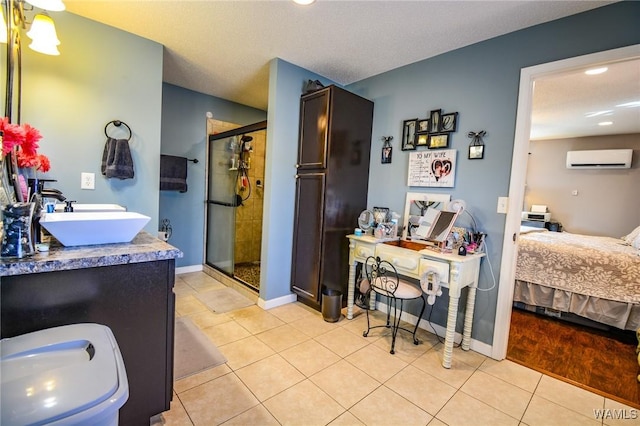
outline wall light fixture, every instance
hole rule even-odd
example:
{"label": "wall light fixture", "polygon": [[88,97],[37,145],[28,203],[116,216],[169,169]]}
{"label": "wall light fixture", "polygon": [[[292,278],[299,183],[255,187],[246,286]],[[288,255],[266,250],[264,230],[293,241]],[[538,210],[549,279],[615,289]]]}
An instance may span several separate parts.
{"label": "wall light fixture", "polygon": [[[6,33],[0,36],[0,42],[6,43],[9,42],[14,45],[20,44],[20,29],[25,30],[28,23],[26,13],[33,11],[37,8],[43,9],[45,12],[35,14],[31,23],[30,29],[26,34],[32,41],[29,46],[32,50],[49,55],[60,55],[57,45],[61,45],[56,32],[54,21],[48,15],[45,11],[61,11],[65,9],[64,3],[60,0],[2,0],[2,26],[7,28]],[[4,21],[4,16],[5,12],[7,17],[6,21]]]}

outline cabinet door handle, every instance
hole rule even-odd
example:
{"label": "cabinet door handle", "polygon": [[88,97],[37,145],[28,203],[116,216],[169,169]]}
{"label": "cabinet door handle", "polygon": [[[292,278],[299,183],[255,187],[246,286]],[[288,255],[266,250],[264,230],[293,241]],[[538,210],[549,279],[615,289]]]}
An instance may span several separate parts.
{"label": "cabinet door handle", "polygon": [[295,168],[299,168],[300,166],[300,164],[296,164],[295,167]]}
{"label": "cabinet door handle", "polygon": [[300,176],[296,174],[295,177],[295,179],[299,179]]}

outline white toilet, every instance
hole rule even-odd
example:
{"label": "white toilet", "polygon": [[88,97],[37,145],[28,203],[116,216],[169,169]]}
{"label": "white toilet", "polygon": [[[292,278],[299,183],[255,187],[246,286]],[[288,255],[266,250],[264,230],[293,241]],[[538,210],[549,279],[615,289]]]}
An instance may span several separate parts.
{"label": "white toilet", "polygon": [[76,324],[47,329],[0,340],[1,406],[0,424],[4,426],[41,424],[62,425],[118,425],[118,411],[128,399],[129,391],[125,368],[119,348],[112,332],[107,326],[96,324]]}

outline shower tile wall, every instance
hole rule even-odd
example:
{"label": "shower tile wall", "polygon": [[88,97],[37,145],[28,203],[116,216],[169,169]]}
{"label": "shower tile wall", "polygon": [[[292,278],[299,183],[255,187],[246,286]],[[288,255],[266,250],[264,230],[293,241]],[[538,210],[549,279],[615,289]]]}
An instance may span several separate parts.
{"label": "shower tile wall", "polygon": [[[251,195],[236,211],[235,263],[260,262],[262,228],[263,206],[263,197],[266,142],[266,130],[263,130],[249,134],[253,139],[252,143],[251,164],[248,172],[251,188]],[[242,192],[242,197],[247,197]]]}

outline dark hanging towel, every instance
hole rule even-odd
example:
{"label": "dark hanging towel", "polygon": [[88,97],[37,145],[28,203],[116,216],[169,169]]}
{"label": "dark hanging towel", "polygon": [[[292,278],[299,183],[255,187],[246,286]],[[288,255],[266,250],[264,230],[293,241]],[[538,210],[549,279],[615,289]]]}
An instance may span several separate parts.
{"label": "dark hanging towel", "polygon": [[129,146],[129,143],[127,139],[114,139],[108,136],[104,149],[102,159],[101,170],[102,174],[108,178],[131,179],[134,177],[134,165]]}
{"label": "dark hanging towel", "polygon": [[187,158],[167,155],[161,155],[160,170],[160,190],[167,190],[172,191],[187,192]]}

